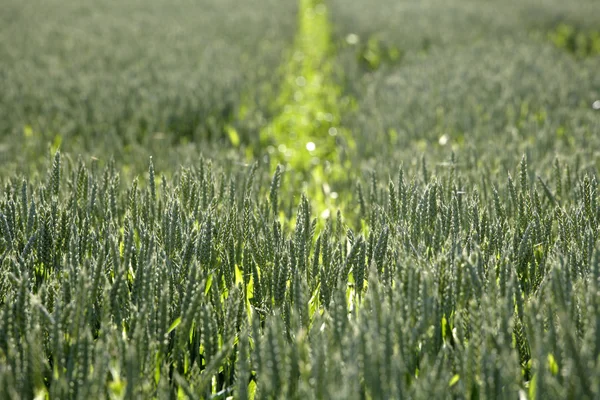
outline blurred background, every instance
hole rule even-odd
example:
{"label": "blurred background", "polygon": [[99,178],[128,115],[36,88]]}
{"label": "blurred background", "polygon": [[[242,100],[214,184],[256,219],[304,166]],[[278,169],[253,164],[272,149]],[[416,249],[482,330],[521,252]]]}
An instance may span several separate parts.
{"label": "blurred background", "polygon": [[[275,0],[27,0],[3,0],[0,16],[0,157],[3,172],[33,173],[48,164],[48,154],[59,148],[73,157],[92,158],[104,163],[113,158],[132,174],[146,170],[149,155],[153,156],[158,169],[169,170],[205,154],[232,165],[263,159],[280,139],[259,140],[260,135],[285,106],[276,103],[286,84],[287,66],[298,50],[299,2]],[[350,146],[345,153],[346,161],[360,171],[395,169],[398,163],[418,163],[422,155],[438,165],[455,153],[465,166],[476,166],[500,171],[514,167],[524,153],[533,162],[548,166],[557,155],[566,158],[580,156],[586,165],[598,165],[600,112],[592,106],[600,97],[600,3],[595,0],[517,0],[497,1],[475,0],[327,0],[320,5],[326,8],[329,34],[327,59],[332,71],[327,75],[347,106],[341,109],[338,122],[346,137],[338,139],[338,146]]]}

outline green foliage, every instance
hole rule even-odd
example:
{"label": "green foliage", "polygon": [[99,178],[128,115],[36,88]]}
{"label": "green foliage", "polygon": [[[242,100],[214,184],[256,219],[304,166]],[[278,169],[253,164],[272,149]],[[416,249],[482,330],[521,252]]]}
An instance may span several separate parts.
{"label": "green foliage", "polygon": [[342,96],[342,88],[335,79],[336,68],[332,62],[334,49],[331,43],[327,4],[324,0],[300,0],[298,8],[298,30],[293,48],[289,55],[289,59],[283,68],[283,82],[280,93],[274,103],[275,117],[259,132],[261,147],[266,150],[272,160],[298,173],[293,178],[298,185],[303,185],[309,175],[315,180],[314,184],[304,188],[321,204],[331,204],[334,199],[319,189],[328,182],[326,178],[330,176],[336,179],[343,175],[343,167],[349,165],[345,153],[356,145],[348,131],[341,126],[341,115],[349,109],[350,99]]}
{"label": "green foliage", "polygon": [[24,6],[20,0],[6,0],[0,20],[0,75],[4,87],[0,94],[0,136],[13,139],[0,145],[0,156],[16,169],[36,170],[39,164],[35,163],[46,150],[46,145],[52,142],[52,153],[59,147],[74,154],[84,152],[101,159],[113,157],[123,163],[144,166],[150,154],[159,162],[158,153],[166,147],[186,147],[191,142],[225,142],[229,127],[236,127],[241,108],[251,106],[256,112],[244,118],[245,126],[238,128],[243,135],[249,126],[260,123],[268,111],[278,83],[271,78],[273,70],[278,68],[280,54],[292,44],[295,24],[295,3],[271,0],[240,3],[234,0],[196,2],[153,0],[146,2],[101,0],[87,5],[75,0],[35,0]]}
{"label": "green foliage", "polygon": [[92,5],[68,0],[29,3],[7,0],[0,20],[0,139],[0,398],[312,399],[447,398],[600,398],[600,268],[598,170],[600,75],[592,52],[599,5],[596,0],[546,1],[542,10],[536,1],[425,0],[416,2],[327,0],[186,2],[101,0]]}
{"label": "green foliage", "polygon": [[[451,151],[463,155],[463,161],[492,174],[507,170],[521,154],[526,154],[545,164],[553,162],[555,154],[569,155],[579,154],[586,162],[595,163],[596,157],[586,149],[597,144],[597,126],[600,115],[591,105],[600,97],[600,78],[597,72],[598,56],[576,57],[555,47],[548,39],[548,32],[556,27],[556,21],[564,20],[586,36],[597,29],[600,6],[598,2],[583,0],[568,3],[549,0],[541,8],[536,2],[511,0],[499,3],[464,0],[404,2],[381,0],[368,7],[358,1],[332,0],[329,7],[333,28],[333,41],[337,44],[336,63],[342,66],[345,89],[356,101],[356,107],[342,116],[342,125],[349,128],[357,145],[352,164],[393,174],[390,164],[407,162],[425,153],[432,168],[447,159]],[[374,71],[356,60],[358,51],[368,48],[370,37],[383,53],[386,47],[402,49],[401,63],[382,62]]]}
{"label": "green foliage", "polygon": [[554,30],[549,33],[549,38],[553,44],[579,57],[588,57],[600,55],[600,31],[591,31],[587,32],[570,25],[561,22]]}
{"label": "green foliage", "polygon": [[[387,45],[375,36],[372,36],[367,39],[365,44],[361,44],[357,53],[358,61],[364,65],[367,69],[376,70],[384,63],[397,63],[401,58],[402,54],[400,50],[392,46]],[[349,44],[353,44],[359,40],[358,36],[352,34],[346,39]]]}
{"label": "green foliage", "polygon": [[[66,398],[102,397],[135,398],[250,396],[255,389],[258,398],[374,398],[476,396],[517,397],[528,390],[532,397],[596,398],[600,393],[594,377],[600,372],[598,339],[599,268],[597,180],[594,170],[579,175],[570,187],[562,187],[560,208],[553,201],[558,185],[545,186],[552,196],[539,196],[543,179],[530,181],[531,168],[524,157],[514,173],[520,175],[517,186],[508,179],[484,188],[454,169],[410,185],[401,177],[418,172],[402,168],[387,189],[372,176],[373,194],[364,199],[366,210],[374,210],[367,223],[354,227],[339,214],[318,228],[307,197],[301,196],[293,224],[275,211],[281,173],[278,169],[269,185],[260,169],[251,166],[245,173],[221,173],[202,160],[198,167],[180,169],[172,180],[140,187],[137,178],[123,189],[114,166],[90,172],[85,165],[62,165],[56,152],[47,181],[8,180],[0,204],[1,227],[0,346],[0,394],[4,399],[43,396]],[[552,175],[563,175],[566,168],[557,161]],[[159,174],[150,162],[149,175]],[[452,182],[463,181],[460,193]]]}

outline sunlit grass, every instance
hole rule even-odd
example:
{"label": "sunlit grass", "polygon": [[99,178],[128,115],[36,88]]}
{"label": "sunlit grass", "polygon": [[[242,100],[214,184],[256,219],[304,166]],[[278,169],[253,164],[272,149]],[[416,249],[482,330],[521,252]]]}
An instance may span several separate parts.
{"label": "sunlit grass", "polygon": [[324,184],[333,180],[342,173],[343,163],[341,155],[354,145],[349,133],[341,124],[342,113],[348,108],[350,100],[343,96],[342,89],[334,80],[333,48],[331,40],[331,30],[326,4],[321,0],[300,0],[299,5],[299,25],[294,47],[284,68],[284,79],[279,96],[275,102],[275,108],[280,111],[261,132],[261,140],[274,162],[282,164],[297,173],[301,183],[309,176],[313,181],[307,189],[320,204],[328,204],[336,198],[336,194],[332,194]]}

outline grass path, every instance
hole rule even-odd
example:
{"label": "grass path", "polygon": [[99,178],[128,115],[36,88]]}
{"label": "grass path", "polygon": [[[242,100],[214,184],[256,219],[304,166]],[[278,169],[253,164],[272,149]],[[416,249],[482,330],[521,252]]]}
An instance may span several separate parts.
{"label": "grass path", "polygon": [[[314,201],[326,207],[335,206],[336,193],[332,192],[326,182],[333,181],[342,174],[344,169],[343,150],[354,146],[348,131],[341,127],[341,116],[349,103],[349,99],[343,97],[342,88],[334,82],[334,64],[333,59],[334,47],[331,40],[331,27],[328,18],[328,10],[323,0],[299,0],[299,22],[293,50],[283,68],[284,81],[275,103],[278,113],[260,133],[261,143],[266,146],[274,162],[283,164],[297,173],[298,182]],[[312,182],[309,186],[306,182],[307,178]]]}

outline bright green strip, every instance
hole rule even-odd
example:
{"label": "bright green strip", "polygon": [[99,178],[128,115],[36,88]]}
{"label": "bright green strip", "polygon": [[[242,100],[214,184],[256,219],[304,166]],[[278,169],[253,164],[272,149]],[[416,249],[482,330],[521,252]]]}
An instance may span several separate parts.
{"label": "bright green strip", "polygon": [[267,149],[271,155],[272,160],[296,171],[304,181],[310,176],[311,185],[304,188],[315,201],[330,205],[335,196],[328,192],[326,182],[334,181],[344,172],[339,152],[339,143],[343,142],[346,146],[353,147],[350,137],[340,126],[343,108],[342,89],[333,82],[333,70],[331,37],[326,5],[322,0],[299,0],[299,26],[293,51],[284,70],[284,82],[275,105],[280,112],[260,133],[261,142]]}

